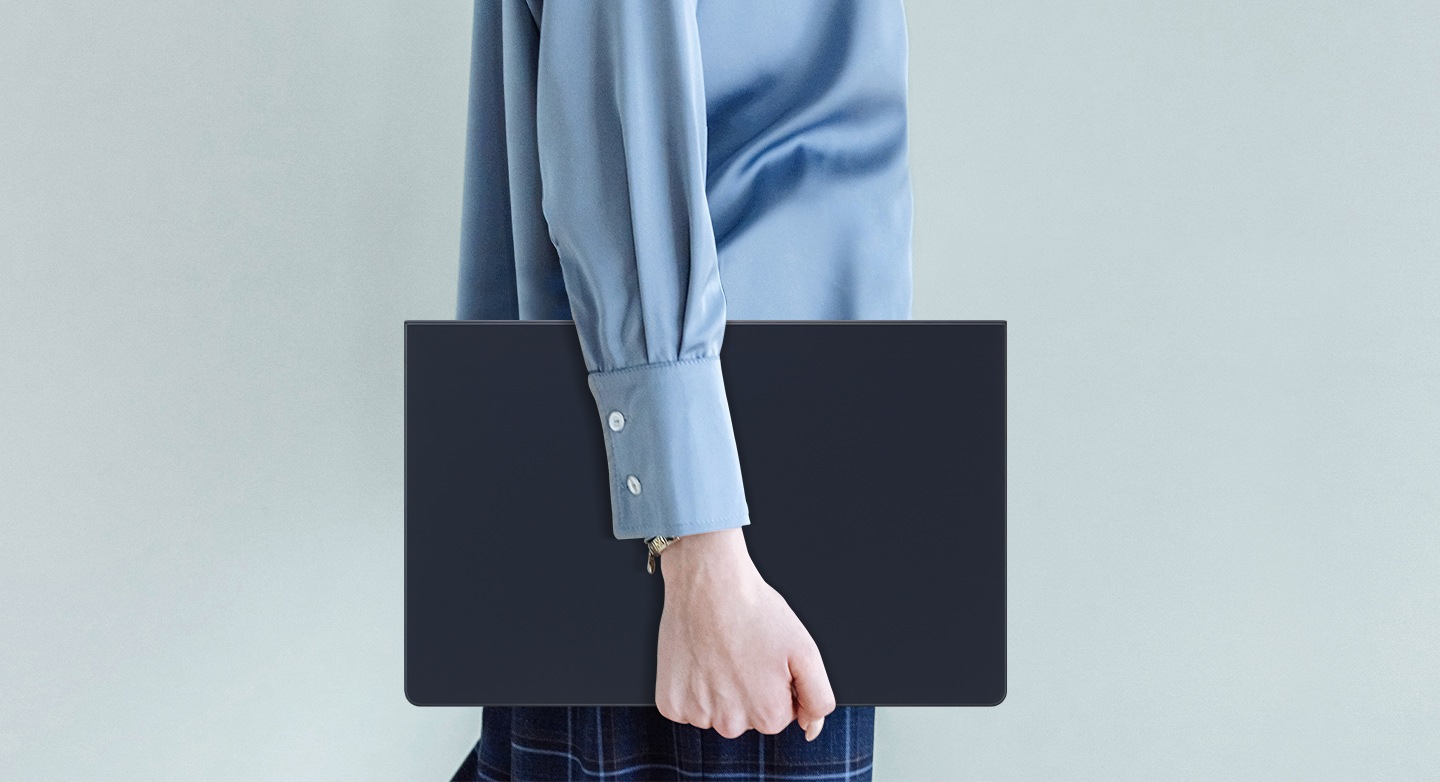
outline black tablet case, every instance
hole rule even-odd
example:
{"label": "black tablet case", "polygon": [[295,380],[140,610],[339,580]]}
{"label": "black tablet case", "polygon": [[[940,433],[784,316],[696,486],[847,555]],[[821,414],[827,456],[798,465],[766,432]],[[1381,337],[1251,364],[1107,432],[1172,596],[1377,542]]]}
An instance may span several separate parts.
{"label": "black tablet case", "polygon": [[[1006,352],[1005,321],[904,321],[728,321],[721,363],[752,518],[744,536],[759,573],[784,596],[819,646],[838,706],[996,705],[1006,693]],[[601,415],[590,392],[573,321],[406,321],[405,326],[405,693],[415,705],[653,705],[663,575],[646,573],[643,542],[613,538]]]}

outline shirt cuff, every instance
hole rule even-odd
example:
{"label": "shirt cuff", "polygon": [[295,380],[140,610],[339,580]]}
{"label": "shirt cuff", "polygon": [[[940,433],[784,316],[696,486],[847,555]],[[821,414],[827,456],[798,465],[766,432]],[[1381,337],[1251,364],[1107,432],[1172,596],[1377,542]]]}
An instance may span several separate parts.
{"label": "shirt cuff", "polygon": [[587,380],[601,415],[609,471],[613,532],[617,539],[646,538],[659,535],[672,537],[746,526],[750,522],[719,356],[709,356],[590,373]]}

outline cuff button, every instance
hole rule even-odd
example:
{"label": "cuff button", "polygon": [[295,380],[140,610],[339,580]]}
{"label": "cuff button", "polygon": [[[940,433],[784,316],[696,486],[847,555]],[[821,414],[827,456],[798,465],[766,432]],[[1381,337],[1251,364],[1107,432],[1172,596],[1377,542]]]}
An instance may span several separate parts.
{"label": "cuff button", "polygon": [[639,495],[641,491],[641,486],[640,482],[636,476],[632,475],[627,477],[627,486],[632,495]]}
{"label": "cuff button", "polygon": [[608,423],[612,430],[617,432],[624,428],[625,422],[624,416],[618,411],[612,411],[609,415]]}

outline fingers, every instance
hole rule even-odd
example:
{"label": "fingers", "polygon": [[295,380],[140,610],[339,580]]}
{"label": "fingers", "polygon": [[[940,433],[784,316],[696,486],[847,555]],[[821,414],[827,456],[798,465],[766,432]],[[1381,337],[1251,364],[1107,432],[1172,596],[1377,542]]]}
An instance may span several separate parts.
{"label": "fingers", "polygon": [[729,710],[715,711],[704,709],[687,710],[674,708],[672,704],[657,702],[657,708],[663,717],[679,724],[686,724],[703,729],[712,728],[725,738],[736,738],[751,729],[767,735],[775,735],[784,731],[794,719],[793,701],[787,694],[772,704],[762,706],[757,710],[748,711],[738,708]]}
{"label": "fingers", "polygon": [[784,731],[794,719],[793,712],[787,711],[783,713],[776,712],[756,718],[754,727],[758,732],[768,735],[775,735]]}
{"label": "fingers", "polygon": [[718,720],[712,727],[723,737],[729,739],[737,738],[749,729],[744,720],[734,717],[726,716]]}
{"label": "fingers", "polygon": [[835,699],[818,650],[813,649],[808,652],[791,658],[789,663],[796,697],[796,719],[806,731],[807,741],[813,740],[823,727],[824,717],[836,709]]}

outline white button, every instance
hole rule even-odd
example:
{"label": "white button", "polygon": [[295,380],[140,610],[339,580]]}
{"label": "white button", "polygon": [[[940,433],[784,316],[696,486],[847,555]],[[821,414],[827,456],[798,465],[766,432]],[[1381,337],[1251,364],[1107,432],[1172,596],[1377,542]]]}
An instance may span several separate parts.
{"label": "white button", "polygon": [[627,479],[627,485],[632,495],[638,495],[641,491],[641,486],[637,477],[631,474]]}
{"label": "white button", "polygon": [[620,431],[625,426],[625,417],[618,411],[612,411],[609,416],[609,426],[614,431]]}

